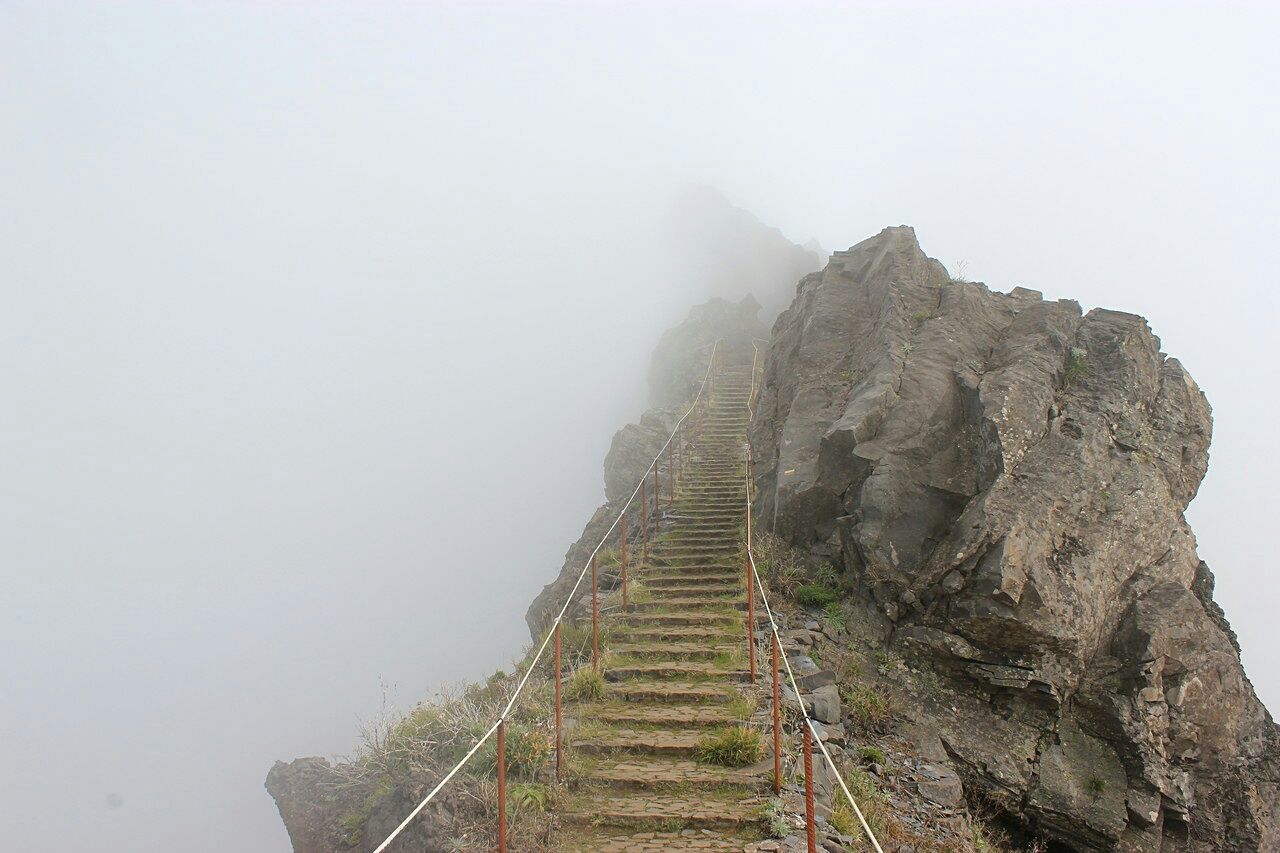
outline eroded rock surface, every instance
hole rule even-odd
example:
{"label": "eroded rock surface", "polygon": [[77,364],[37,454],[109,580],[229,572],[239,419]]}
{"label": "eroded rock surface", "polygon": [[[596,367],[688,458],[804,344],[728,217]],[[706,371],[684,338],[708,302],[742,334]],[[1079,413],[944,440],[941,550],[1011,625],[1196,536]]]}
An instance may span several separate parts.
{"label": "eroded rock surface", "polygon": [[1183,515],[1207,468],[1212,415],[1205,397],[1179,362],[1167,356],[1141,316],[1053,301],[1022,287],[1001,295],[978,283],[955,281],[920,249],[912,229],[897,226],[832,257],[828,267],[801,280],[795,302],[775,323],[751,433],[759,524],[839,566],[879,619],[885,640],[938,672],[945,695],[935,726],[971,788],[1029,826],[1078,850],[1279,850],[1280,737],[1241,669],[1237,648]]}

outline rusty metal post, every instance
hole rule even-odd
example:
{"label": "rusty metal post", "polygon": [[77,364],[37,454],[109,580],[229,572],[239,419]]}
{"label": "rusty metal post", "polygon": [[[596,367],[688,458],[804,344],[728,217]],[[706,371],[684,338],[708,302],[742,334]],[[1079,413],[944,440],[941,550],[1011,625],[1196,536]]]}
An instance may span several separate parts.
{"label": "rusty metal post", "polygon": [[621,570],[622,602],[623,610],[627,610],[628,596],[627,573],[627,529],[625,509],[624,508],[621,526],[621,545],[620,554]]}
{"label": "rusty metal post", "polygon": [[682,437],[683,424],[682,423],[677,426],[673,440],[675,447],[675,455],[677,471],[682,473],[683,465],[680,442]]}
{"label": "rusty metal post", "polygon": [[674,467],[672,442],[668,444],[668,463],[669,485],[668,489],[669,495],[669,502],[674,504],[675,498],[675,471]]}
{"label": "rusty metal post", "polygon": [[747,596],[748,600],[747,621],[747,637],[749,656],[750,680],[753,685],[756,681],[757,668],[756,661],[756,647],[754,638],[755,626],[755,613],[754,588],[750,558],[746,562]]}
{"label": "rusty metal post", "polygon": [[595,671],[599,671],[598,621],[598,597],[597,564],[596,557],[593,553],[591,560],[592,590],[592,632],[593,654],[593,666]]}
{"label": "rusty metal post", "polygon": [[500,720],[497,729],[497,769],[498,791],[498,853],[506,853],[507,849],[506,836],[506,768],[505,745],[505,720]]}
{"label": "rusty metal post", "polygon": [[561,779],[562,765],[563,739],[562,732],[562,661],[561,622],[558,621],[555,628],[555,657],[554,670],[555,692],[555,710],[556,752],[555,773],[557,781]]}
{"label": "rusty metal post", "polygon": [[654,462],[653,477],[653,491],[655,503],[654,510],[654,521],[655,535],[660,531],[660,483],[659,478],[660,458]]}
{"label": "rusty metal post", "polygon": [[812,734],[807,714],[802,722],[804,729],[804,753],[806,824],[807,847],[808,853],[817,853],[815,829],[815,817],[812,757]]}
{"label": "rusty metal post", "polygon": [[774,774],[774,794],[780,794],[782,787],[781,736],[780,682],[779,677],[779,642],[776,632],[772,632],[773,718]]}
{"label": "rusty metal post", "polygon": [[648,535],[647,512],[647,500],[645,492],[646,485],[646,478],[642,477],[640,488],[640,500],[641,526],[643,545],[642,559],[647,562],[648,556]]}

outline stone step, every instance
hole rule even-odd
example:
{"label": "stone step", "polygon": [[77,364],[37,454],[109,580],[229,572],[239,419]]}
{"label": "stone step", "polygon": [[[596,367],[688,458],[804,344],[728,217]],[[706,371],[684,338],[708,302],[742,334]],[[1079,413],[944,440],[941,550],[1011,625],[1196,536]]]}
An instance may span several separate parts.
{"label": "stone step", "polygon": [[607,706],[595,713],[595,718],[603,722],[615,724],[648,725],[669,728],[680,728],[699,729],[714,726],[732,725],[740,722],[727,706],[715,704],[652,703],[648,704],[625,703],[614,706]]}
{"label": "stone step", "polygon": [[699,583],[657,583],[653,581],[669,581],[682,579],[664,578],[646,582],[645,587],[652,592],[651,599],[666,602],[665,606],[669,607],[672,600],[693,597],[711,601],[721,606],[732,605],[735,600],[745,596],[744,579],[728,579],[712,582],[703,581]]}
{"label": "stone step", "polygon": [[695,589],[720,590],[730,590],[741,594],[744,581],[744,574],[725,572],[692,576],[682,575],[652,575],[646,572],[640,575],[645,586],[657,593],[661,591]]}
{"label": "stone step", "polygon": [[714,611],[706,612],[633,611],[625,614],[623,618],[627,624],[639,627],[652,627],[702,625],[727,629],[741,621],[741,616],[733,614],[722,614]]}
{"label": "stone step", "polygon": [[609,666],[607,672],[608,680],[615,682],[631,680],[662,680],[665,685],[670,679],[691,681],[701,678],[713,678],[728,682],[741,682],[749,679],[749,671],[725,668],[706,661],[669,660],[649,663],[629,663]]}
{"label": "stone step", "polygon": [[709,575],[719,575],[736,574],[740,567],[737,560],[731,562],[720,560],[716,562],[691,562],[675,566],[669,566],[656,561],[641,567],[640,572],[641,578],[705,578]]}
{"label": "stone step", "polygon": [[586,781],[622,788],[645,789],[685,784],[741,787],[746,791],[758,791],[769,787],[771,780],[771,764],[767,769],[761,765],[740,769],[718,767],[683,758],[628,756],[613,758],[599,758],[582,775]]}
{"label": "stone step", "polygon": [[684,624],[663,625],[655,624],[647,624],[619,625],[613,632],[614,637],[643,643],[664,642],[706,642],[720,644],[730,644],[739,641],[740,633],[737,629],[740,619],[735,619],[733,626],[711,627],[701,624],[694,625]]}
{"label": "stone step", "polygon": [[636,612],[642,612],[648,609],[671,609],[685,606],[686,601],[695,602],[688,605],[699,610],[731,607],[735,607],[739,601],[745,599],[745,589],[731,585],[718,585],[710,588],[702,587],[651,588],[651,600],[636,605]]}
{"label": "stone step", "polygon": [[745,599],[746,595],[745,590],[737,592],[731,590],[726,594],[710,596],[692,596],[687,588],[674,593],[668,590],[666,596],[654,591],[654,600],[641,603],[631,603],[631,612],[639,614],[670,612],[685,610],[689,611],[694,615],[702,615],[709,611],[722,611],[726,609],[745,609],[747,605]]}
{"label": "stone step", "polygon": [[611,643],[610,652],[632,658],[662,661],[685,659],[694,660],[710,660],[723,654],[734,654],[740,650],[741,645],[696,643],[669,642],[665,643]]}
{"label": "stone step", "polygon": [[733,697],[735,690],[729,681],[710,682],[692,682],[668,680],[652,681],[631,679],[607,685],[607,696],[634,702],[713,703],[725,703]]}
{"label": "stone step", "polygon": [[700,797],[696,791],[684,795],[640,792],[630,796],[593,793],[574,797],[562,812],[569,822],[597,826],[631,826],[646,828],[670,822],[686,830],[702,828],[735,828],[762,823],[765,800],[760,795],[738,799]]}
{"label": "stone step", "polygon": [[695,756],[699,744],[707,733],[697,728],[671,729],[610,727],[588,735],[575,736],[571,748],[588,754],[637,753],[652,755]]}

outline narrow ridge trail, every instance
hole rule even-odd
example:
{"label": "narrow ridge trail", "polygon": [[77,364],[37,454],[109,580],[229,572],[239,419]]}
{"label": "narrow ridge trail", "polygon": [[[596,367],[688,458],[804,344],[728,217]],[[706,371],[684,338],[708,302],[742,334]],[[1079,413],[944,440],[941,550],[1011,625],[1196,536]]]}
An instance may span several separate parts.
{"label": "narrow ridge trail", "polygon": [[682,850],[743,850],[746,844],[762,838],[762,809],[769,797],[771,758],[745,768],[729,768],[697,760],[699,742],[718,728],[745,724],[756,706],[747,668],[744,571],[741,554],[742,528],[745,518],[744,459],[751,378],[751,359],[728,351],[712,372],[712,394],[677,484],[675,500],[664,507],[647,557],[630,575],[636,582],[630,608],[610,627],[604,700],[579,706],[570,745],[570,762],[576,782],[573,797],[558,810],[565,828],[561,845],[564,850],[606,853]]}

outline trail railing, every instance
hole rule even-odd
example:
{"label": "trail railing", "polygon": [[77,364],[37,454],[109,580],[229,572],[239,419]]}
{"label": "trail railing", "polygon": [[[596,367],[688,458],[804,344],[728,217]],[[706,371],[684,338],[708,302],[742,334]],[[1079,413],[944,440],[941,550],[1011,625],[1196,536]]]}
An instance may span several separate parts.
{"label": "trail railing", "polygon": [[[643,474],[611,525],[593,549],[547,633],[499,717],[462,758],[431,790],[373,852],[383,853],[491,738],[496,736],[498,795],[498,852],[506,853],[506,763],[505,758],[506,722],[548,646],[554,641],[555,673],[555,771],[559,779],[563,764],[561,629],[565,618],[585,577],[590,573],[592,577],[592,667],[598,672],[600,664],[598,633],[599,614],[597,555],[621,524],[621,580],[624,611],[626,607],[627,582],[626,517],[638,497],[643,556],[647,559],[650,518],[645,484],[652,473],[653,521],[656,533],[661,517],[661,488],[660,471],[664,453],[667,457],[669,501],[674,502],[678,459],[687,448],[688,430],[685,423],[700,405],[705,406],[713,390],[713,371],[719,346],[719,340],[714,344],[697,394]],[[686,448],[680,448],[681,441],[686,439]]]}
{"label": "trail railing", "polygon": [[[781,690],[779,660],[783,665],[803,718],[803,764],[805,784],[805,826],[808,853],[817,852],[812,751],[814,742],[833,774],[868,839],[877,853],[884,852],[825,744],[806,706],[789,661],[782,652],[778,623],[769,603],[765,587],[757,569],[752,552],[753,541],[751,460],[749,445],[746,449],[744,480],[746,512],[746,537],[748,640],[752,683],[756,681],[755,666],[756,637],[755,596],[757,588],[769,623],[771,636],[774,776],[773,788],[776,795],[782,791],[781,735]],[[753,339],[753,357],[750,394],[747,403],[749,411],[753,411],[756,388],[756,378],[759,349]]]}

